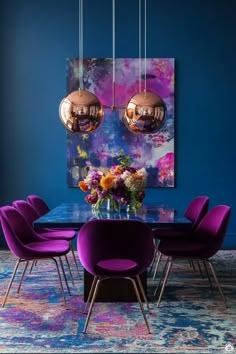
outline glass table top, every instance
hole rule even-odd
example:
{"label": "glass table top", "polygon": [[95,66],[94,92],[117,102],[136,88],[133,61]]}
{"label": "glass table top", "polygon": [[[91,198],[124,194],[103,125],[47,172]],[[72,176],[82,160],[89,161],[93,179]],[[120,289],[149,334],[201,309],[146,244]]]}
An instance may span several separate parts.
{"label": "glass table top", "polygon": [[93,211],[90,204],[84,203],[63,203],[50,211],[35,221],[33,224],[35,228],[40,227],[44,227],[51,228],[49,227],[70,228],[79,228],[91,219],[127,219],[143,221],[152,227],[172,227],[181,226],[181,228],[185,227],[191,227],[191,222],[184,217],[178,215],[178,211],[163,204],[144,204],[137,212],[128,212],[125,208],[118,211],[109,211],[104,207],[96,211]]}

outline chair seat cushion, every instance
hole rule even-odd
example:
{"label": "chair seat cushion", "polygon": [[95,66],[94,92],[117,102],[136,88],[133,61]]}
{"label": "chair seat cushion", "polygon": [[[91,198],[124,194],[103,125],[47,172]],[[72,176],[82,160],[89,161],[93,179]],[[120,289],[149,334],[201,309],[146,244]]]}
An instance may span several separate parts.
{"label": "chair seat cushion", "polygon": [[98,267],[103,270],[111,272],[126,272],[128,271],[136,268],[138,264],[134,261],[129,259],[104,259],[106,260],[101,260],[97,263],[97,267]]}
{"label": "chair seat cushion", "polygon": [[55,241],[44,241],[29,243],[24,246],[28,249],[27,250],[29,258],[32,257],[37,257],[45,258],[49,257],[65,255],[70,249],[70,245],[68,241],[63,240],[62,240]]}
{"label": "chair seat cushion", "polygon": [[[40,236],[41,236],[49,240],[65,240],[69,241],[75,238],[76,234],[76,231],[72,230],[64,230],[60,229],[60,230],[53,229],[49,230],[50,229],[44,229],[47,231],[41,231],[39,232]],[[37,229],[34,230],[37,232]]]}

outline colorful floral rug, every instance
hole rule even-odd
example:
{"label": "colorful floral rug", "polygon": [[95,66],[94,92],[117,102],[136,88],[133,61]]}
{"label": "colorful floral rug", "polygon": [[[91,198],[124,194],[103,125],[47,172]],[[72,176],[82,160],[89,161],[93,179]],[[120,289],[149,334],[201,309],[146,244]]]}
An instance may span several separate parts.
{"label": "colorful floral rug", "polygon": [[[213,258],[216,271],[223,288],[229,308],[224,307],[218,292],[215,286],[211,289],[206,278],[202,279],[200,273],[191,269],[187,263],[180,263],[175,265],[171,274],[159,308],[156,305],[156,300],[153,295],[156,283],[149,276],[148,281],[148,294],[150,302],[151,314],[147,314],[152,334],[148,335],[139,306],[135,303],[97,303],[92,314],[87,333],[82,333],[85,321],[83,295],[83,279],[77,279],[74,287],[71,286],[71,297],[66,292],[67,308],[63,305],[56,272],[52,263],[40,262],[34,269],[32,273],[25,276],[20,294],[16,292],[19,281],[19,275],[15,280],[5,307],[0,309],[0,352],[5,353],[152,353],[225,353],[229,351],[236,354],[236,251],[221,251]],[[1,304],[15,263],[14,257],[7,251],[0,251],[0,300]],[[76,278],[75,269],[72,270]]]}

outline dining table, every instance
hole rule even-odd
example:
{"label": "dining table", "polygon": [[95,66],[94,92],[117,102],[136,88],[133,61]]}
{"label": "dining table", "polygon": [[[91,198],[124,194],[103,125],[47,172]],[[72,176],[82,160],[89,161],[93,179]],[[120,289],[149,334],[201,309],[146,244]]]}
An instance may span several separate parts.
{"label": "dining table", "polygon": [[187,228],[191,226],[191,221],[179,214],[178,210],[167,205],[166,204],[158,203],[143,204],[137,211],[129,211],[124,207],[117,210],[107,210],[105,206],[95,211],[90,204],[83,202],[77,203],[63,203],[50,210],[50,211],[34,221],[33,225],[36,229],[37,227],[54,228],[62,228],[66,229],[70,228],[79,229],[87,222],[92,219],[125,219],[138,220],[144,222],[153,228],[160,228],[172,227],[176,228],[180,227],[181,229],[187,227]]}
{"label": "dining table", "polygon": [[[73,229],[78,230],[78,238],[79,236],[79,229],[91,219],[121,219],[139,220],[149,225],[152,229],[159,228],[170,228],[191,229],[191,222],[179,213],[178,210],[163,203],[149,203],[143,204],[137,211],[130,211],[124,207],[122,207],[118,210],[107,210],[105,206],[100,208],[99,210],[94,210],[89,203],[81,202],[71,202],[69,203],[62,203],[50,210],[50,211],[34,221],[33,226],[37,233],[37,228],[46,228]],[[123,279],[109,279],[101,283],[101,288],[97,297],[97,302],[132,302],[136,300],[131,284]],[[84,270],[84,301],[87,300],[89,292],[93,279],[93,275]],[[144,272],[140,277],[145,291],[147,294],[147,272]]]}

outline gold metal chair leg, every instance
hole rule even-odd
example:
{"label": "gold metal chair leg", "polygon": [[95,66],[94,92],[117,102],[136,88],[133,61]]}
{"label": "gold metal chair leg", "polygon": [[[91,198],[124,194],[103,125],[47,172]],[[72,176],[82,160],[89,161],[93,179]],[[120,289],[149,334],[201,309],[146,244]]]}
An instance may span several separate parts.
{"label": "gold metal chair leg", "polygon": [[86,333],[87,328],[90,318],[94,304],[98,291],[100,285],[101,279],[102,278],[98,278],[98,280],[97,280],[95,288],[92,299],[89,309],[86,320],[85,325],[83,331],[83,333]]}
{"label": "gold metal chair leg", "polygon": [[60,264],[62,269],[63,274],[67,289],[70,296],[71,296],[70,288],[69,287],[66,276],[64,267],[61,257],[59,257]]}
{"label": "gold metal chair leg", "polygon": [[16,264],[10,280],[5,296],[2,304],[2,307],[4,307],[8,296],[10,291],[10,289],[14,280],[17,270],[21,261],[21,259],[18,259],[17,263]]}
{"label": "gold metal chair leg", "polygon": [[169,259],[169,257],[167,258],[162,271],[160,276],[159,281],[156,287],[154,292],[154,296],[156,296],[158,290],[161,284],[163,278],[166,271],[167,266]]}
{"label": "gold metal chair leg", "polygon": [[73,249],[72,244],[71,246],[71,250],[75,265],[76,265],[77,273],[78,271],[78,275],[80,278],[80,273],[77,261],[74,250]]}
{"label": "gold metal chair leg", "polygon": [[74,285],[74,280],[70,266],[69,261],[67,255],[65,255],[65,257],[66,261],[70,276],[73,287]]}
{"label": "gold metal chair leg", "polygon": [[167,281],[169,275],[173,260],[171,259],[170,258],[168,265],[165,277],[163,283],[160,294],[158,299],[157,306],[158,308],[165,288]]}
{"label": "gold metal chair leg", "polygon": [[95,286],[98,279],[98,276],[94,276],[93,280],[89,293],[86,304],[85,305],[83,313],[86,313],[87,309],[87,307],[89,303],[91,300]]}
{"label": "gold metal chair leg", "polygon": [[224,304],[227,309],[227,305],[226,300],[223,293],[217,277],[213,266],[209,260],[207,260],[207,262],[209,265],[214,278],[217,285],[219,291],[224,303]]}
{"label": "gold metal chair leg", "polygon": [[37,261],[35,260],[33,260],[31,266],[29,273],[31,274],[33,269],[33,267],[37,265]]}
{"label": "gold metal chair leg", "polygon": [[206,260],[203,260],[203,263],[206,274],[211,288],[213,288],[212,282],[210,276],[207,266],[207,264]]}
{"label": "gold metal chair leg", "polygon": [[150,275],[152,271],[153,266],[155,262],[156,258],[158,254],[158,248],[156,244],[155,245],[155,241],[154,239],[154,243],[155,249],[153,259],[151,265],[149,269],[148,275]]}
{"label": "gold metal chair leg", "polygon": [[136,278],[139,285],[140,290],[142,295],[147,307],[149,314],[150,312],[150,308],[148,302],[143,286],[139,275],[137,275]]}
{"label": "gold metal chair leg", "polygon": [[160,260],[161,262],[162,255],[163,254],[159,253],[156,265],[153,277],[153,280],[155,280],[156,274],[159,266]]}
{"label": "gold metal chair leg", "polygon": [[204,278],[203,273],[201,267],[200,262],[198,259],[197,263],[200,274],[202,278],[203,280]]}
{"label": "gold metal chair leg", "polygon": [[17,291],[18,294],[20,291],[20,290],[24,276],[28,266],[29,262],[30,261],[26,261],[25,267],[22,273],[19,285]]}
{"label": "gold metal chair leg", "polygon": [[34,261],[32,261],[32,262],[29,273],[31,274],[33,269],[34,263]]}
{"label": "gold metal chair leg", "polygon": [[196,270],[194,262],[191,258],[189,261],[189,262],[190,269],[191,267],[194,273]]}
{"label": "gold metal chair leg", "polygon": [[58,264],[55,258],[52,257],[51,259],[55,262],[56,267],[58,275],[59,283],[61,289],[62,295],[65,305],[66,305],[66,300],[64,291],[61,277],[59,269]]}
{"label": "gold metal chair leg", "polygon": [[149,334],[151,334],[150,328],[145,314],[143,306],[141,300],[139,293],[139,292],[136,285],[135,280],[131,278],[126,278],[128,279],[132,282],[136,296],[140,306],[144,320],[146,324],[148,331]]}

